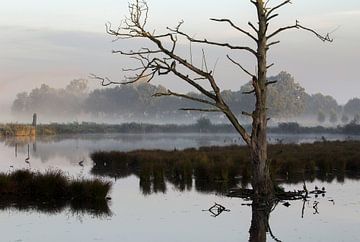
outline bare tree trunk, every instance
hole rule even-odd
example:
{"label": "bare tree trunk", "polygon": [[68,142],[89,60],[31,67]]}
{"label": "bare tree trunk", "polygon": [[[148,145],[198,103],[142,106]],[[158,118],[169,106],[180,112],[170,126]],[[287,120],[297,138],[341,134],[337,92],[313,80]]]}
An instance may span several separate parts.
{"label": "bare tree trunk", "polygon": [[[106,25],[107,32],[117,40],[143,38],[152,43],[152,47],[143,47],[138,50],[114,50],[113,53],[118,53],[139,61],[139,67],[124,70],[135,74],[120,82],[115,82],[103,77],[92,76],[100,80],[103,86],[114,84],[131,84],[146,79],[148,83],[156,76],[166,75],[171,73],[193,87],[202,94],[204,98],[168,90],[164,92],[155,93],[154,96],[172,96],[200,103],[206,108],[181,108],[185,111],[218,112],[224,113],[251,150],[252,166],[252,182],[255,198],[270,198],[273,193],[273,184],[270,177],[270,166],[267,154],[267,107],[266,103],[267,95],[267,86],[275,81],[267,82],[267,71],[272,65],[267,66],[267,52],[270,47],[281,42],[277,40],[268,41],[284,31],[295,29],[300,29],[310,32],[323,41],[333,42],[329,35],[322,36],[312,29],[303,26],[297,21],[292,25],[282,27],[270,33],[268,28],[270,21],[278,16],[277,10],[291,3],[291,0],[283,0],[275,6],[269,6],[271,1],[259,0],[250,0],[257,10],[258,26],[248,22],[251,32],[238,26],[229,19],[223,19],[211,18],[210,20],[219,23],[225,23],[257,43],[257,50],[249,46],[235,45],[230,43],[213,41],[206,39],[198,39],[191,36],[181,30],[182,21],[174,28],[167,28],[168,32],[156,35],[154,30],[148,31],[146,27],[149,9],[146,1],[135,0],[129,4],[129,15],[118,28],[112,28],[110,23]],[[229,60],[252,78],[253,89],[246,94],[256,94],[256,105],[253,113],[241,112],[243,114],[251,117],[253,121],[251,135],[247,132],[234,113],[225,102],[214,75],[214,70],[209,70],[199,66],[188,60],[177,52],[178,41],[180,37],[187,39],[190,43],[194,43],[225,48],[235,51],[243,51],[249,53],[257,59],[257,73],[250,72],[227,54]],[[206,81],[210,86],[204,86],[200,80]],[[203,51],[203,61],[207,61]]]}
{"label": "bare tree trunk", "polygon": [[266,84],[267,86],[267,48],[268,50],[266,33],[267,29],[267,21],[265,9],[263,1],[259,1],[257,6],[259,25],[257,47],[258,45],[257,54],[257,62],[258,70],[257,77],[253,77],[253,85],[256,97],[256,104],[253,117],[251,141],[250,147],[251,151],[251,156],[253,164],[252,175],[252,184],[254,191],[256,197],[271,196],[273,192],[273,187],[271,179],[268,159],[267,154],[267,109],[266,105],[267,91]]}

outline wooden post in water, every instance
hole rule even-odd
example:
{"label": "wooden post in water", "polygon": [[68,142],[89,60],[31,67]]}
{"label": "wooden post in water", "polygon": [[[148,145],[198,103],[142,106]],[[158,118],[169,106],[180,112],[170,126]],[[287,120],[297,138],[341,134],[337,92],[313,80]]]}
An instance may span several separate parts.
{"label": "wooden post in water", "polygon": [[37,123],[37,114],[35,113],[34,112],[33,117],[32,126],[35,127],[36,127]]}

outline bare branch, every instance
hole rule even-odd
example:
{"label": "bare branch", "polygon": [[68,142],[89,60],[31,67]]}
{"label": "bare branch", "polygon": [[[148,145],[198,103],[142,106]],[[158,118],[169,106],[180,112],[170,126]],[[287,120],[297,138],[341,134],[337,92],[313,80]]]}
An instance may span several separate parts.
{"label": "bare branch", "polygon": [[278,14],[274,14],[272,15],[267,18],[267,22],[268,22],[272,19],[280,15]]}
{"label": "bare branch", "polygon": [[208,72],[209,72],[206,59],[206,55],[204,49],[202,49],[202,62],[204,63],[205,71]]}
{"label": "bare branch", "polygon": [[258,33],[258,29],[256,29],[256,28],[249,20],[248,25],[257,33]]}
{"label": "bare branch", "polygon": [[281,42],[279,41],[275,41],[273,42],[272,42],[268,44],[267,45],[268,48],[273,45],[279,44]]}
{"label": "bare branch", "polygon": [[90,73],[89,78],[98,80],[100,81],[102,86],[108,86],[113,84],[118,85],[120,85],[124,83],[122,82],[116,82],[112,81],[107,77],[100,77],[94,74],[91,74]]}
{"label": "bare branch", "polygon": [[246,94],[247,95],[255,93],[255,89],[252,90],[243,92],[242,93],[242,94]]}
{"label": "bare branch", "polygon": [[243,71],[248,75],[251,77],[255,76],[252,74],[247,70],[239,63],[234,60],[228,55],[227,56],[227,57],[232,63],[236,65]]}
{"label": "bare branch", "polygon": [[267,35],[267,39],[270,39],[276,35],[284,31],[292,29],[297,29],[299,28],[297,24],[293,25],[280,28],[268,36]]}
{"label": "bare branch", "polygon": [[184,74],[180,72],[175,69],[171,69],[172,73],[173,73],[177,76],[184,80],[188,83],[194,87],[199,91],[210,98],[214,100],[218,99],[217,98],[214,94],[208,91],[196,82],[189,77],[188,75],[184,75]]}
{"label": "bare branch", "polygon": [[275,80],[273,81],[267,81],[265,85],[267,86],[273,84],[275,84],[279,81]]}
{"label": "bare branch", "polygon": [[254,116],[254,115],[250,113],[243,111],[242,110],[242,115],[251,117],[252,119]]}
{"label": "bare branch", "polygon": [[275,65],[274,63],[271,64],[266,67],[268,69],[269,69]]}
{"label": "bare branch", "polygon": [[206,112],[222,112],[222,110],[218,109],[205,109],[197,108],[199,109],[195,108],[181,108],[178,110],[185,111],[191,111]]}
{"label": "bare branch", "polygon": [[191,42],[217,46],[224,47],[235,50],[242,50],[247,51],[251,53],[256,56],[258,56],[257,55],[256,51],[249,47],[245,46],[240,46],[232,45],[228,43],[224,43],[212,41],[208,41],[207,39],[200,40],[202,39],[196,39],[181,31],[180,30],[168,28],[168,30],[172,31],[172,32],[176,33],[185,37]]}
{"label": "bare branch", "polygon": [[[244,30],[236,25],[229,19],[222,19],[210,18],[210,20],[217,22],[226,22],[230,24],[233,28],[248,36],[252,39],[257,43],[258,39],[250,33]],[[256,34],[257,32],[256,28],[252,28],[255,30]],[[249,24],[251,24],[250,21]]]}
{"label": "bare branch", "polygon": [[285,1],[276,6],[271,8],[266,14],[267,19],[269,20],[269,18],[268,18],[271,14],[273,12],[285,5],[287,4],[291,4],[291,0],[285,0]]}
{"label": "bare branch", "polygon": [[300,22],[296,20],[296,24],[280,28],[268,36],[266,37],[269,39],[275,36],[284,31],[292,29],[300,29],[305,30],[312,33],[317,37],[324,42],[333,42],[333,41],[332,37],[331,39],[329,33],[325,35],[326,36],[321,35],[314,30],[310,28],[306,27],[303,26],[298,23]]}
{"label": "bare branch", "polygon": [[156,93],[153,95],[154,97],[169,96],[174,96],[183,98],[197,102],[198,102],[214,106],[216,106],[216,103],[213,103],[209,101],[204,99],[198,98],[185,94],[177,93],[169,90],[165,93]]}
{"label": "bare branch", "polygon": [[298,24],[298,27],[301,29],[308,31],[312,33],[317,37],[324,42],[333,42],[333,39],[331,38],[329,33],[328,33],[324,36],[323,36],[319,34],[314,30],[310,28],[308,28]]}

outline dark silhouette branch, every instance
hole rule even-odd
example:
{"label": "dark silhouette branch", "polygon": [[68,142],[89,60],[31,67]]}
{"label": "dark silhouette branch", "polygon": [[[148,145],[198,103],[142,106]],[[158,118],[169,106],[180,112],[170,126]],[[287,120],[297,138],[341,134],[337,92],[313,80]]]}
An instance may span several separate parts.
{"label": "dark silhouette branch", "polygon": [[267,10],[266,16],[269,21],[269,16],[271,20],[271,14],[278,9],[288,4],[291,4],[291,0],[287,0],[274,7],[272,7],[268,12]]}
{"label": "dark silhouette branch", "polygon": [[216,106],[216,103],[213,103],[209,101],[204,99],[198,98],[184,94],[173,92],[169,90],[165,93],[157,93],[153,94],[154,97],[169,96],[174,96],[183,98],[197,102],[198,102],[214,106]]}
{"label": "dark silhouette branch", "polygon": [[273,84],[275,84],[279,81],[275,80],[273,81],[268,81],[266,82],[266,86]]}
{"label": "dark silhouette branch", "polygon": [[220,42],[210,41],[205,38],[206,39],[196,39],[183,32],[178,29],[173,29],[169,28],[167,29],[175,33],[183,36],[187,38],[190,42],[204,44],[217,46],[224,47],[234,50],[242,50],[247,51],[251,53],[256,56],[257,54],[255,50],[249,47],[245,46],[240,46],[232,45],[228,43],[224,42],[225,43]]}
{"label": "dark silhouette branch", "polygon": [[204,112],[222,112],[222,110],[218,109],[205,109],[197,108],[199,109],[195,108],[181,108],[178,110],[183,111],[189,111]]}
{"label": "dark silhouette branch", "polygon": [[252,74],[247,70],[239,63],[234,60],[228,55],[227,56],[227,57],[232,63],[236,65],[243,71],[248,75],[251,77],[255,76]]}
{"label": "dark silhouette branch", "polygon": [[255,93],[255,89],[253,89],[249,91],[242,92],[242,94],[247,94],[247,95]]}
{"label": "dark silhouette branch", "polygon": [[272,42],[268,44],[267,45],[268,48],[273,45],[279,44],[281,42],[279,41],[275,41],[273,42]]}
{"label": "dark silhouette branch", "polygon": [[296,24],[280,28],[275,31],[269,35],[268,34],[267,39],[270,39],[279,34],[282,32],[293,29],[301,29],[309,32],[313,34],[322,41],[325,42],[333,42],[333,39],[331,38],[329,33],[323,36],[314,30],[310,28],[300,25],[298,21],[296,19]]}
{"label": "dark silhouette branch", "polygon": [[242,110],[242,115],[251,117],[252,119],[254,116],[254,115],[250,113],[243,111]]}
{"label": "dark silhouette branch", "polygon": [[[236,25],[229,19],[222,19],[210,18],[210,20],[217,22],[224,22],[228,23],[235,29],[248,36],[252,39],[257,43],[258,41],[259,40],[250,33],[244,30]],[[249,25],[254,29],[257,34],[258,32],[254,26],[249,22]]]}
{"label": "dark silhouette branch", "polygon": [[249,20],[248,24],[257,34],[258,32],[258,30]]}
{"label": "dark silhouette branch", "polygon": [[273,63],[269,65],[266,67],[268,69],[274,66],[276,64]]}

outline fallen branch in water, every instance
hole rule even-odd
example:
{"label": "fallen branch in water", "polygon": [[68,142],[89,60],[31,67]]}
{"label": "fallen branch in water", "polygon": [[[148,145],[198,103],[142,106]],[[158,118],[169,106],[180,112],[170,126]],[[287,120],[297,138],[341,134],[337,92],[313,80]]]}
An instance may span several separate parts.
{"label": "fallen branch in water", "polygon": [[225,207],[220,204],[216,203],[208,209],[206,210],[202,210],[205,211],[209,211],[212,215],[210,216],[215,217],[217,217],[218,216],[225,211],[228,212],[230,212],[230,210],[225,208]]}

